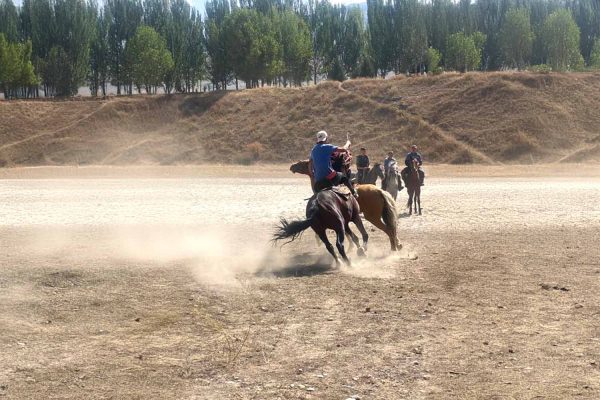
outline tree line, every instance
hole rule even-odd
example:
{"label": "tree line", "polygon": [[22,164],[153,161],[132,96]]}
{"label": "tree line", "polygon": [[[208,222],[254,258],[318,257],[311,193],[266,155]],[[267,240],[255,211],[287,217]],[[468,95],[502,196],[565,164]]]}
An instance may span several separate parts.
{"label": "tree line", "polygon": [[118,94],[155,93],[159,87],[169,92],[198,92],[201,79],[208,79],[217,90],[242,82],[248,88],[266,85],[297,85],[326,76],[330,79],[343,80],[349,77],[384,76],[389,73],[435,73],[445,70],[498,70],[510,68],[565,71],[600,67],[600,1],[591,0],[367,0],[365,16],[360,7],[335,5],[326,0],[207,0],[204,16],[183,0],[105,0],[101,5],[95,0],[24,0],[19,8],[10,0],[0,0],[0,87],[6,98],[46,96],[72,96],[83,83],[88,85],[93,95],[105,95],[109,84],[116,86]]}

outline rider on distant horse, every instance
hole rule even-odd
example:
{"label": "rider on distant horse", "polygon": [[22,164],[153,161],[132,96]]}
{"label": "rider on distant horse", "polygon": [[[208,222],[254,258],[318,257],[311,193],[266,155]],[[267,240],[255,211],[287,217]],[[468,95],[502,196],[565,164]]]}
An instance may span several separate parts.
{"label": "rider on distant horse", "polygon": [[424,186],[424,175],[425,177],[424,171],[420,168],[422,165],[422,157],[418,151],[417,145],[411,145],[411,151],[406,155],[405,162],[406,168],[403,169],[401,173],[402,176],[405,181],[408,174],[410,170],[413,160],[417,160],[419,168],[418,172],[419,174],[420,182],[421,186]]}
{"label": "rider on distant horse", "polygon": [[[390,150],[387,154],[387,158],[384,159],[384,177],[382,181],[382,190],[386,190],[386,186],[387,178],[389,173],[389,169],[392,165],[397,163],[396,159],[392,156],[394,156],[394,153]],[[404,189],[402,185],[402,181],[399,177],[398,180],[398,190],[400,191]]]}
{"label": "rider on distant horse", "polygon": [[347,176],[339,172],[335,171],[332,167],[332,156],[336,153],[348,153],[348,149],[350,145],[349,139],[344,146],[340,148],[336,146],[327,143],[327,134],[324,130],[317,133],[317,143],[313,148],[309,157],[309,170],[313,173],[315,184],[314,188],[317,192],[326,188],[338,185],[343,184],[348,188],[354,197],[358,196]]}
{"label": "rider on distant horse", "polygon": [[356,157],[357,177],[357,183],[362,184],[366,182],[367,175],[369,171],[370,163],[369,157],[366,152],[366,148],[360,147],[360,154]]}

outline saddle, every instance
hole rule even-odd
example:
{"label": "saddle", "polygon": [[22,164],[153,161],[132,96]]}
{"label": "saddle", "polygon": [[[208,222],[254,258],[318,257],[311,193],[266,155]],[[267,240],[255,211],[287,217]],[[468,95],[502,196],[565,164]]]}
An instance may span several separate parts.
{"label": "saddle", "polygon": [[337,186],[327,187],[318,191],[317,193],[324,191],[331,191],[337,195],[342,199],[345,201],[348,200],[351,194],[349,190],[345,186],[341,185]]}

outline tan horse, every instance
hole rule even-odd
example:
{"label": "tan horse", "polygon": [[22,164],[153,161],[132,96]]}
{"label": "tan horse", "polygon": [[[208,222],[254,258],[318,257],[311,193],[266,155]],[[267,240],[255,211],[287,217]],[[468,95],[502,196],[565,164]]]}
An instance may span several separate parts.
{"label": "tan horse", "polygon": [[[395,202],[390,194],[371,184],[356,185],[356,190],[359,196],[357,199],[361,210],[366,220],[370,222],[376,227],[386,233],[390,241],[392,251],[400,250],[402,246],[399,242],[397,235],[397,211]],[[291,172],[307,175],[311,178],[311,185],[313,180],[308,168],[308,160],[303,160],[292,164],[290,168]]]}

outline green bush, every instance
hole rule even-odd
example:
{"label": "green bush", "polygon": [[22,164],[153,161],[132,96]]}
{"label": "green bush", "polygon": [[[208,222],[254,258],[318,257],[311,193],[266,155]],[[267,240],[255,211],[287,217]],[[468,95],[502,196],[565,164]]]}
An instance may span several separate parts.
{"label": "green bush", "polygon": [[528,68],[529,71],[539,73],[548,73],[552,72],[552,67],[546,64],[539,64],[537,65],[533,65]]}

